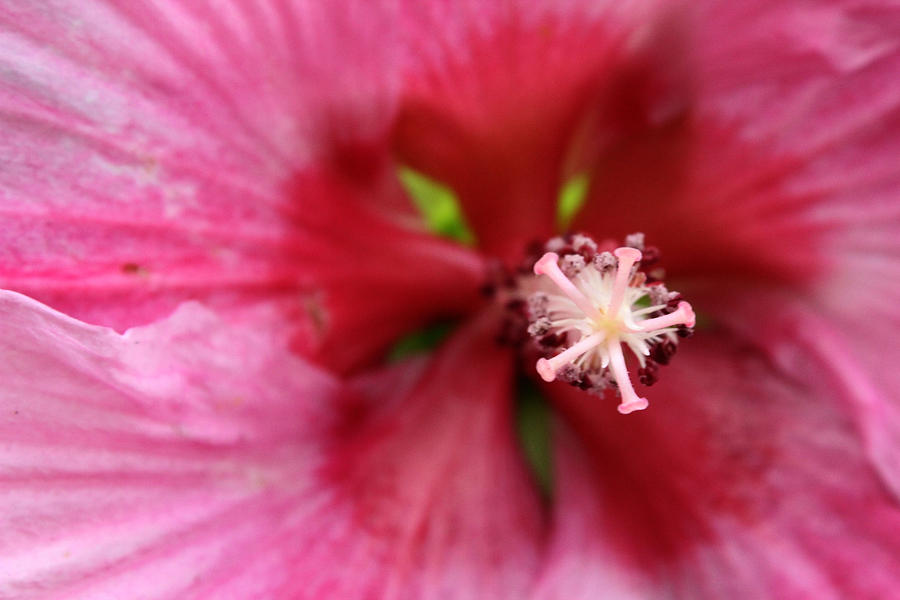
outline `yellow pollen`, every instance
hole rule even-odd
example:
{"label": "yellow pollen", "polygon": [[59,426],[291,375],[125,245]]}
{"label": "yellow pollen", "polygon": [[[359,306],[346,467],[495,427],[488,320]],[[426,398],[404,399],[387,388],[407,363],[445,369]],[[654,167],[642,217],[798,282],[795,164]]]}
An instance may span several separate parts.
{"label": "yellow pollen", "polygon": [[619,316],[612,317],[608,316],[601,308],[599,318],[594,318],[589,321],[594,331],[604,333],[607,340],[617,336],[626,328],[622,320]]}

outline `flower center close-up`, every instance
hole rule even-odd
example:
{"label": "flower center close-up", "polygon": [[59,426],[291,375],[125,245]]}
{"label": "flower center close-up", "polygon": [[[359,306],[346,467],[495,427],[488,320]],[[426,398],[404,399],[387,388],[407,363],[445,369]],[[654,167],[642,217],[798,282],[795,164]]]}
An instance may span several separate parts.
{"label": "flower center close-up", "polygon": [[[537,291],[528,299],[531,322],[528,331],[542,346],[567,345],[560,353],[537,361],[537,372],[548,383],[559,377],[570,383],[598,392],[613,384],[622,398],[618,411],[624,414],[647,408],[648,400],[637,396],[627,373],[622,348],[624,344],[639,362],[641,382],[650,385],[656,381],[658,364],[667,364],[677,342],[677,335],[686,336],[695,325],[695,318],[689,302],[680,301],[678,292],[669,292],[661,281],[648,282],[648,274],[638,269],[643,254],[637,247],[618,247],[611,253],[607,251],[597,253],[596,244],[588,238],[577,236],[572,242],[580,252],[562,255],[548,251],[534,265],[535,275],[545,275],[557,288],[555,292]],[[635,245],[643,246],[643,235],[631,236]]]}
{"label": "flower center close-up", "polygon": [[794,600],[895,599],[900,579],[900,237],[900,5],[886,0],[691,0],[255,0],[0,0],[0,598],[35,600],[116,598],[274,600]]}

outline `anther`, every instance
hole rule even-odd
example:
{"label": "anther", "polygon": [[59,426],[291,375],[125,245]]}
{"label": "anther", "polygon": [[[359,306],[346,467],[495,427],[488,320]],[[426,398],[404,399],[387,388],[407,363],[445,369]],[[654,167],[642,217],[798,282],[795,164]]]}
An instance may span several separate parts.
{"label": "anther", "polygon": [[579,254],[571,254],[563,257],[561,263],[561,269],[566,276],[570,279],[574,277],[584,269],[586,265],[584,257]]}
{"label": "anther", "polygon": [[591,260],[596,255],[597,249],[597,245],[592,239],[583,235],[577,234],[572,237],[572,246],[576,253],[580,254],[582,256],[587,260]]}
{"label": "anther", "polygon": [[617,261],[614,255],[610,252],[603,252],[596,255],[593,260],[593,264],[596,269],[602,273],[611,272],[616,267]]}
{"label": "anther", "polygon": [[658,381],[659,375],[659,365],[651,359],[647,359],[644,366],[637,371],[639,381],[644,385],[651,386]]}
{"label": "anther", "polygon": [[533,337],[537,337],[545,335],[550,330],[552,323],[548,317],[540,317],[531,323],[528,328],[528,334]]}
{"label": "anther", "polygon": [[669,299],[669,292],[665,285],[661,283],[657,283],[649,287],[649,298],[652,305],[663,305],[667,303]]}
{"label": "anther", "polygon": [[628,247],[643,251],[645,247],[645,236],[642,232],[638,232],[626,236],[624,240],[624,245]]}
{"label": "anther", "polygon": [[541,292],[537,292],[528,297],[528,310],[533,318],[537,318],[546,317],[548,313],[549,298],[547,294]]}
{"label": "anther", "polygon": [[664,340],[652,346],[650,352],[650,358],[657,363],[663,365],[668,365],[671,359],[675,354],[677,350],[677,343],[670,340]]}

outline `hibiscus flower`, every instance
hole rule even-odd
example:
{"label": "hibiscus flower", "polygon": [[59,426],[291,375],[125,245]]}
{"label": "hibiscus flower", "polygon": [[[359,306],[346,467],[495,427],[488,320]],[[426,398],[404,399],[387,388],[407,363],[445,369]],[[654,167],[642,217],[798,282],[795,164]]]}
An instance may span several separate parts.
{"label": "hibiscus flower", "polygon": [[[900,134],[900,8],[889,2],[537,2],[137,2],[89,0],[0,3],[0,288],[0,598],[890,598],[900,574],[900,419],[896,306],[900,300]],[[533,275],[508,276],[533,249],[569,226],[603,243],[638,231],[661,250],[668,284],[685,294],[698,314],[698,328],[649,392],[651,407],[623,417],[609,388],[602,397],[559,382],[539,384],[551,415],[552,476],[527,461],[514,427],[518,381],[537,378],[534,348],[512,325]],[[436,182],[456,198],[462,218],[430,224],[468,243],[433,234],[414,201]],[[398,341],[439,322],[453,322],[445,339],[429,352],[388,361]],[[559,190],[583,192],[583,207],[559,224]],[[532,312],[532,334],[548,325]]]}

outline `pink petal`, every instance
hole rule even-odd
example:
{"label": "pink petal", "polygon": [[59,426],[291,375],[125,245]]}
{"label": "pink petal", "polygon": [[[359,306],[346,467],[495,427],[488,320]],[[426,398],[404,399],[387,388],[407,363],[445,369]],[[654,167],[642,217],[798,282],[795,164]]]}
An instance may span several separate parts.
{"label": "pink petal", "polygon": [[835,248],[858,247],[868,239],[868,248],[893,253],[898,221],[895,198],[900,188],[900,174],[895,167],[900,119],[900,91],[895,74],[900,66],[900,50],[895,33],[899,15],[896,7],[882,2],[809,4],[762,1],[739,3],[709,2],[684,17],[687,25],[677,31],[679,44],[664,36],[655,41],[671,52],[661,53],[637,82],[651,81],[661,73],[679,71],[691,85],[680,95],[680,104],[663,120],[634,119],[638,127],[611,131],[602,120],[595,135],[611,141],[596,162],[592,195],[579,224],[597,235],[618,236],[639,229],[662,248],[670,273],[693,277],[733,277],[737,282],[786,281],[805,286],[831,277],[842,259]]}
{"label": "pink petal", "polygon": [[694,51],[666,55],[645,77],[680,66],[693,86],[684,97],[682,110],[664,121],[613,133],[614,140],[599,157],[594,174],[593,195],[581,216],[580,226],[598,235],[618,236],[638,229],[662,249],[667,274],[709,320],[740,330],[766,352],[813,355],[854,420],[860,424],[870,454],[887,484],[900,491],[900,455],[895,441],[900,435],[900,380],[894,375],[900,349],[894,338],[900,294],[900,173],[896,158],[900,152],[900,45],[896,34],[900,13],[896,5],[884,2],[800,4],[764,1],[740,3],[708,2],[691,15],[690,26],[682,29],[683,47]]}
{"label": "pink petal", "polygon": [[0,291],[0,367],[4,383],[0,398],[0,472],[4,491],[0,498],[0,596],[20,598],[191,598],[480,597],[485,589],[500,597],[519,596],[535,566],[539,510],[524,469],[515,452],[509,425],[509,357],[495,351],[486,337],[494,328],[483,322],[466,329],[427,370],[417,363],[356,381],[352,391],[279,349],[256,326],[229,326],[198,305],[185,305],[170,319],[120,335],[108,329],[85,325],[17,294]]}
{"label": "pink petal", "polygon": [[[24,4],[0,9],[5,26],[0,41],[5,67],[0,70],[0,161],[5,166],[0,173],[0,286],[20,291],[85,320],[122,329],[166,315],[186,298],[199,298],[222,309],[266,299],[280,302],[290,312],[301,313],[308,296],[326,292],[309,289],[316,270],[309,261],[322,260],[346,269],[358,269],[361,255],[396,272],[403,258],[408,280],[417,274],[424,285],[378,290],[400,300],[393,308],[359,312],[361,321],[391,330],[369,346],[383,346],[383,339],[460,305],[455,290],[473,292],[479,283],[463,282],[479,264],[470,256],[462,258],[409,232],[409,203],[401,196],[389,158],[387,136],[394,111],[399,45],[388,43],[385,26],[391,11],[377,6],[350,7],[309,2],[299,6],[160,2],[149,5],[96,0],[85,2],[55,2],[52,10]],[[335,179],[365,198],[366,209],[383,216],[376,232],[353,227],[353,216],[364,208],[339,199],[331,189],[296,185],[298,180],[311,177]],[[349,280],[344,290],[327,294],[360,296],[368,281]],[[342,333],[364,336],[358,323]],[[420,300],[427,289],[437,310]]]}
{"label": "pink petal", "polygon": [[644,600],[657,597],[660,588],[648,572],[639,552],[642,538],[633,528],[633,523],[622,519],[622,509],[606,491],[608,485],[622,485],[618,482],[606,482],[595,473],[579,441],[564,427],[558,425],[554,434],[553,461],[554,490],[553,527],[544,564],[533,595],[536,600],[573,600],[608,597],[620,600]]}
{"label": "pink petal", "polygon": [[[636,564],[643,576],[632,579],[666,597],[713,598],[802,598],[890,597],[897,587],[900,570],[900,509],[871,467],[851,421],[842,412],[835,393],[825,382],[829,375],[807,361],[799,370],[785,371],[765,357],[723,334],[719,340],[693,339],[654,389],[654,408],[628,421],[570,392],[556,396],[581,434],[589,457],[577,470],[595,482],[586,489],[583,482],[559,482],[564,492],[569,485],[582,492],[580,509],[558,514],[562,536],[573,527],[566,522],[595,524],[589,534],[597,541],[581,540],[572,557],[560,552],[548,568],[550,576],[564,568],[570,579],[589,578],[593,569],[608,566],[609,548],[623,548],[617,559],[633,576]],[[547,594],[551,597],[592,597],[588,595]],[[599,519],[597,508],[615,512]]]}
{"label": "pink petal", "polygon": [[525,3],[511,7],[502,3],[465,2],[411,3],[405,16],[411,56],[394,140],[401,160],[455,188],[467,218],[481,246],[490,253],[512,259],[519,257],[526,242],[552,235],[556,224],[556,201],[561,183],[571,175],[568,152],[586,105],[604,81],[610,61],[620,51],[634,8],[583,2],[564,3],[550,2]]}
{"label": "pink petal", "polygon": [[435,357],[412,390],[399,392],[373,386],[369,380],[359,381],[372,399],[367,413],[355,414],[342,439],[347,445],[333,459],[328,479],[353,512],[356,535],[369,535],[382,544],[391,565],[388,590],[403,598],[523,598],[537,567],[543,522],[537,494],[517,450],[512,430],[511,397],[511,355],[495,346],[496,315],[486,314],[464,326]]}
{"label": "pink petal", "polygon": [[[753,297],[732,297],[733,314],[720,316],[721,321],[755,343],[783,370],[803,372],[812,369],[822,374],[816,381],[825,397],[837,403],[857,426],[867,453],[884,484],[900,499],[900,410],[900,377],[895,366],[898,358],[898,349],[894,337],[900,321],[889,300],[894,292],[890,289],[897,277],[879,279],[876,269],[888,265],[891,261],[879,261],[875,252],[860,263],[859,281],[846,283],[847,287],[834,295],[824,295],[824,299],[800,300],[760,293]],[[827,301],[849,301],[847,306],[827,306]],[[756,315],[755,319],[741,319],[741,315]]]}
{"label": "pink petal", "polygon": [[184,299],[199,299],[221,310],[242,310],[254,303],[270,302],[283,312],[285,326],[306,342],[296,347],[342,370],[371,360],[399,335],[435,318],[458,314],[476,298],[482,270],[475,256],[414,230],[387,157],[387,134],[392,116],[396,44],[387,43],[382,26],[390,11],[376,7],[357,9],[311,2],[301,7],[156,3],[150,8],[128,2],[58,2],[51,11],[23,5],[5,9],[0,44],[9,66],[0,73],[1,162],[0,285],[29,295],[81,319],[122,329],[167,315]]}
{"label": "pink petal", "polygon": [[22,598],[53,597],[82,598],[147,596],[157,598],[244,597],[268,596],[299,586],[286,566],[296,560],[298,520],[318,492],[310,479],[329,419],[325,407],[339,389],[330,378],[268,346],[268,338],[230,328],[197,305],[186,305],[171,319],[123,334],[77,322],[22,296],[0,291],[0,363],[4,383],[0,401],[0,471],[4,492],[0,498],[0,596]]}
{"label": "pink petal", "polygon": [[[896,368],[898,356],[895,337],[899,322],[894,310],[885,321],[892,324],[887,328],[883,321],[878,325],[860,320],[842,320],[838,317],[826,322],[814,317],[802,320],[795,331],[796,337],[804,342],[806,351],[830,374],[823,383],[839,394],[859,429],[869,458],[888,488],[900,502],[900,394],[900,376]],[[873,320],[880,321],[873,313],[869,313]]]}
{"label": "pink petal", "polygon": [[415,231],[373,212],[366,199],[327,176],[311,173],[296,180],[295,196],[328,199],[313,211],[300,210],[293,216],[299,231],[289,253],[299,272],[300,292],[286,298],[283,305],[289,320],[298,323],[295,348],[334,369],[346,372],[382,357],[384,349],[401,335],[439,318],[457,317],[483,302],[479,291],[486,271],[482,259],[470,250],[423,232]]}

